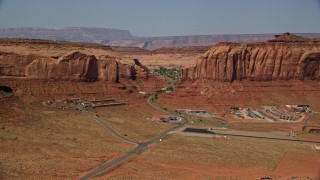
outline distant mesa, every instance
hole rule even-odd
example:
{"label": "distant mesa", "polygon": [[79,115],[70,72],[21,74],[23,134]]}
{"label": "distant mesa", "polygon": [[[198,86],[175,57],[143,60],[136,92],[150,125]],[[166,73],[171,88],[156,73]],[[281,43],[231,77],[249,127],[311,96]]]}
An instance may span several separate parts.
{"label": "distant mesa", "polygon": [[22,28],[4,28],[0,29],[0,38],[21,38],[36,39],[59,40],[78,42],[90,42],[99,43],[103,41],[111,41],[118,40],[131,39],[135,37],[127,30],[114,29],[108,28],[99,28],[77,27],[70,27],[58,29],[37,28],[29,27],[24,27]]}
{"label": "distant mesa", "polygon": [[[157,37],[138,37],[133,35],[127,30],[104,28],[75,27],[56,29],[36,28],[32,28],[4,28],[0,29],[0,38],[21,38],[36,39],[59,40],[75,42],[83,42],[98,43],[110,46],[133,47],[138,47],[150,50],[158,49],[164,47],[196,46],[209,46],[214,45],[220,42],[262,42],[272,40],[276,34],[232,34],[210,35],[201,35],[179,36]],[[320,33],[306,33],[297,35],[307,38],[320,38]]]}
{"label": "distant mesa", "polygon": [[314,38],[307,38],[300,36],[292,34],[288,32],[285,33],[280,35],[275,35],[275,39],[267,40],[270,42],[304,42],[308,41],[309,42],[313,41],[318,42],[320,41],[320,39]]}

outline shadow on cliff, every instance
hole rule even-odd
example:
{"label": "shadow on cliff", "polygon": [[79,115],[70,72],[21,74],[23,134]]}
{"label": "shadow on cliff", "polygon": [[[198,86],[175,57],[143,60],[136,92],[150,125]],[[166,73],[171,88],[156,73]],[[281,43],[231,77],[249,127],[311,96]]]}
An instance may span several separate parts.
{"label": "shadow on cliff", "polygon": [[299,67],[298,75],[301,80],[306,79],[316,80],[320,79],[320,52],[316,52],[314,53],[310,53],[301,58],[302,59],[300,63],[301,64]]}
{"label": "shadow on cliff", "polygon": [[148,68],[142,64],[141,63],[138,59],[133,59],[135,63],[135,65],[139,66],[139,67],[144,70],[142,71],[146,73],[146,77],[148,80]]}

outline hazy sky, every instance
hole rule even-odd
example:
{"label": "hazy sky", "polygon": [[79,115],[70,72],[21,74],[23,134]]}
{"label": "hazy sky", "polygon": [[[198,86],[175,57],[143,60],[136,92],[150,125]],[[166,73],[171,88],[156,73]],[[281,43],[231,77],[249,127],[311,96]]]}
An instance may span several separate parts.
{"label": "hazy sky", "polygon": [[288,32],[299,33],[320,33],[320,0],[89,0],[0,0],[0,27],[43,27],[50,28],[73,27],[100,27],[117,28],[129,30],[132,34],[140,36],[157,36],[180,35],[231,34],[260,33],[275,33]]}

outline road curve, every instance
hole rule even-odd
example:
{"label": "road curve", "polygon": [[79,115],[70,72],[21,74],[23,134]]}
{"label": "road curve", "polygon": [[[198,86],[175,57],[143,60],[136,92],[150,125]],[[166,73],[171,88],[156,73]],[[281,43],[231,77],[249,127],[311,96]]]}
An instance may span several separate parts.
{"label": "road curve", "polygon": [[135,141],[129,139],[123,136],[119,133],[116,131],[105,122],[103,121],[99,118],[90,114],[89,112],[85,111],[85,112],[88,116],[99,124],[105,129],[111,132],[118,137],[123,140],[129,143],[135,144],[138,145],[139,143]]}
{"label": "road curve", "polygon": [[[139,152],[140,152],[146,148],[150,145],[158,141],[168,134],[170,132],[182,127],[188,123],[190,122],[187,118],[180,116],[178,117],[182,117],[183,123],[179,124],[179,125],[169,129],[144,142],[140,143],[135,142],[128,139],[124,137],[115,131],[109,126],[98,118],[91,115],[87,112],[85,112],[89,114],[91,118],[101,125],[106,129],[111,131],[112,132],[120,138],[126,141],[131,143],[138,144],[138,146],[132,149],[125,154],[114,160],[110,162],[108,162],[97,168],[88,173],[82,177],[81,176],[80,180],[84,180],[95,177],[96,176],[101,173],[106,171],[109,170],[117,165],[118,165]],[[159,110],[168,112],[159,105],[157,105],[154,101],[155,96],[153,93],[148,99],[148,103],[155,108]]]}

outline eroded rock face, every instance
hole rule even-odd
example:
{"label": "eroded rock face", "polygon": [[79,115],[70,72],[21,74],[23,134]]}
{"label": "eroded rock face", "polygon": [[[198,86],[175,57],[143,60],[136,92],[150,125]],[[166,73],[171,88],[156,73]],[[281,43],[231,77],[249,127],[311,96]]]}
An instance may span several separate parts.
{"label": "eroded rock face", "polygon": [[27,65],[25,69],[25,73],[26,77],[32,78],[45,79],[70,80],[75,81],[96,81],[98,77],[98,69],[97,60],[95,56],[88,55],[78,52],[71,52],[61,57],[57,60],[53,59],[38,59]]}
{"label": "eroded rock face", "polygon": [[119,77],[122,79],[130,79],[135,80],[137,77],[136,69],[130,64],[119,63]]}
{"label": "eroded rock face", "polygon": [[138,59],[133,59],[133,60],[135,64],[136,73],[139,78],[141,78],[148,79],[149,75],[148,77],[148,68],[142,64],[141,63]]}
{"label": "eroded rock face", "polygon": [[121,60],[118,62],[119,72],[119,78],[122,79],[129,79],[133,80],[140,79],[148,79],[148,68],[141,64],[138,59],[128,60]]}
{"label": "eroded rock face", "polygon": [[21,78],[21,77],[33,79],[75,81],[83,81],[88,82],[100,80],[101,81],[115,82],[116,83],[121,81],[121,78],[125,79],[148,78],[148,73],[146,68],[141,63],[135,64],[135,61],[131,59],[121,59],[112,48],[96,44],[88,43],[80,43],[57,41],[25,39],[0,39],[0,77],[3,78]]}
{"label": "eroded rock face", "polygon": [[118,83],[119,81],[119,67],[118,63],[115,59],[114,57],[106,56],[100,56],[98,60],[98,64],[99,80],[108,81]]}
{"label": "eroded rock face", "polygon": [[21,73],[28,78],[41,79],[69,80],[74,81],[89,81],[89,82],[98,80],[107,81],[118,83],[122,79],[130,79],[134,80],[137,78],[141,78],[148,79],[148,69],[140,63],[136,64],[137,62],[133,60],[131,64],[127,64],[118,62],[114,56],[108,56],[104,55],[99,57],[99,59],[92,55],[87,55],[83,53],[79,52],[70,52],[57,60],[52,58],[39,58],[33,61],[25,67],[25,71]]}
{"label": "eroded rock face", "polygon": [[21,55],[10,52],[4,52],[0,51],[0,76],[24,76],[25,72],[25,66],[32,62],[35,58],[36,59],[41,57],[34,55]]}
{"label": "eroded rock face", "polygon": [[257,81],[280,80],[302,79],[320,80],[320,42],[315,39],[309,40],[286,33],[283,35],[278,37],[274,40],[263,43],[251,43],[247,44],[231,43],[220,43],[214,46],[204,54],[202,59],[198,60],[196,67],[193,67],[182,69],[181,76],[181,80],[211,79],[219,81],[250,80]]}

